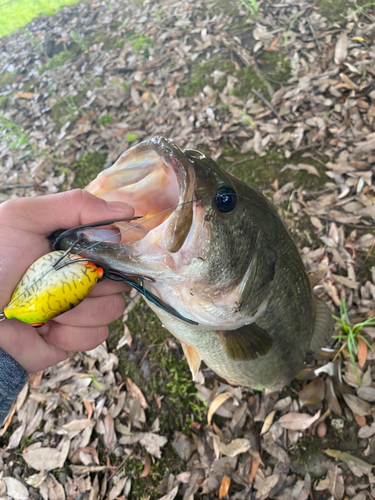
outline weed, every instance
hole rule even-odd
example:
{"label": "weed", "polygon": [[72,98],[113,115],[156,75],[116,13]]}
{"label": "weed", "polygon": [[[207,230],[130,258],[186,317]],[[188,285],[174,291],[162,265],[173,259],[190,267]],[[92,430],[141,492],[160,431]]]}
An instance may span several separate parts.
{"label": "weed", "polygon": [[145,44],[149,46],[152,46],[153,44],[151,39],[142,35],[141,35],[139,36],[138,36],[133,46],[133,49],[138,51],[142,49],[143,44]]}
{"label": "weed", "polygon": [[369,349],[374,350],[366,339],[361,333],[361,330],[367,326],[375,326],[375,317],[372,317],[362,322],[352,325],[349,319],[345,300],[343,299],[340,305],[340,317],[334,316],[333,317],[336,321],[336,326],[340,328],[339,333],[332,337],[344,342],[336,356],[347,347],[352,364],[359,384],[361,383],[361,381],[357,370],[355,356],[358,352],[358,347],[359,339],[363,340]]}
{"label": "weed", "polygon": [[83,40],[76,32],[72,30],[69,34],[72,40],[79,46],[82,51],[86,51],[88,48],[86,44]]}
{"label": "weed", "polygon": [[154,11],[154,15],[156,19],[161,20],[162,14],[162,9],[163,11],[162,7],[157,7]]}
{"label": "weed", "polygon": [[253,17],[257,17],[259,13],[259,4],[257,0],[240,0],[241,4],[248,10]]}
{"label": "weed", "polygon": [[42,73],[46,71],[62,65],[67,61],[71,59],[76,56],[76,51],[71,50],[67,50],[54,55],[50,60],[39,69],[39,73]]}
{"label": "weed", "polygon": [[134,133],[131,132],[126,134],[126,139],[128,142],[132,142],[136,140],[138,137],[139,136],[135,133]]}
{"label": "weed", "polygon": [[104,116],[97,120],[97,122],[96,122],[98,126],[103,125],[105,125],[112,122],[113,120],[113,118],[111,114],[105,114]]}
{"label": "weed", "polygon": [[19,148],[26,145],[29,145],[29,138],[27,134],[24,129],[12,121],[0,115],[0,133],[3,140],[8,143],[8,147],[10,150]]}

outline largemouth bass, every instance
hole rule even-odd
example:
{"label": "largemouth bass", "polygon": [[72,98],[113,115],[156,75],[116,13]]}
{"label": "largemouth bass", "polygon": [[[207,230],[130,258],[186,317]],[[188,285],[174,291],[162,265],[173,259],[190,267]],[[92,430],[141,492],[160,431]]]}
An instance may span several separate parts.
{"label": "largemouth bass", "polygon": [[289,383],[302,367],[307,351],[320,349],[333,332],[333,317],[324,302],[315,297],[296,246],[281,220],[274,206],[259,192],[220,168],[214,160],[195,150],[181,150],[165,138],[155,137],[126,151],[113,166],[102,172],[85,188],[91,193],[108,201],[123,201],[135,207],[135,215],[144,217],[139,222],[116,223],[118,230],[108,236],[94,230],[73,232],[59,241],[59,248],[66,249],[75,242],[74,250],[85,257],[100,261],[119,272],[148,278],[143,285],[151,294],[181,313],[179,317],[152,301],[145,299],[165,326],[181,343],[194,378],[202,360],[220,377],[233,384],[277,390]]}

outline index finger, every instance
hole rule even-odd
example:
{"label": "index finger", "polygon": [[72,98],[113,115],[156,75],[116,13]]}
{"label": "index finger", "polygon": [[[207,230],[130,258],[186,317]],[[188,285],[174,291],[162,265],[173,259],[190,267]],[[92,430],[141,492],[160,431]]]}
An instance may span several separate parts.
{"label": "index finger", "polygon": [[84,190],[78,189],[62,193],[33,198],[20,198],[7,201],[0,205],[0,224],[8,227],[25,230],[30,232],[47,236],[57,229],[68,229],[79,225],[104,219],[124,217],[132,217],[134,214],[134,208],[125,203],[117,202],[108,203]]}

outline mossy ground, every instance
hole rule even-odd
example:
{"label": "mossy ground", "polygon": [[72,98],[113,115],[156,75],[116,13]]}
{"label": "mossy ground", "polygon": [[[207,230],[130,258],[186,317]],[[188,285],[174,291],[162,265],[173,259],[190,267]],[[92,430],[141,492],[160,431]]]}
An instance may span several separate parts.
{"label": "mossy ground", "polygon": [[[283,52],[275,52],[266,52],[260,55],[257,60],[259,68],[256,71],[252,66],[247,66],[239,69],[229,57],[229,55],[215,56],[210,60],[202,62],[195,60],[189,69],[189,75],[186,82],[180,86],[179,93],[180,97],[187,96],[193,96],[203,91],[203,88],[207,85],[220,92],[222,91],[226,84],[228,74],[235,76],[237,81],[232,93],[240,98],[245,99],[250,93],[252,88],[259,90],[266,96],[268,96],[268,89],[267,80],[274,83],[281,83],[287,81],[290,76],[290,63]],[[215,82],[214,77],[215,70],[226,73]]]}
{"label": "mossy ground", "polygon": [[[169,333],[165,330],[156,316],[142,300],[138,302],[129,315],[127,325],[130,331],[134,336],[131,346],[124,347],[118,352],[119,358],[119,371],[123,378],[130,377],[145,394],[149,407],[146,411],[148,422],[152,422],[158,417],[160,422],[160,434],[172,440],[174,432],[182,431],[189,434],[189,424],[194,421],[203,422],[207,412],[207,407],[196,395],[196,391],[187,362],[184,358],[182,350]],[[134,500],[146,497],[151,494],[151,499],[157,498],[157,493],[152,486],[154,482],[160,483],[166,472],[177,474],[182,471],[183,465],[169,443],[164,450],[162,459],[156,460],[151,467],[150,475],[146,478],[138,478],[134,484],[130,498]],[[110,325],[110,333],[108,339],[108,345],[110,350],[115,348],[123,333],[123,322],[119,320]],[[131,469],[138,476],[141,469],[141,457],[134,457],[131,463],[126,462],[125,467],[127,475]],[[157,404],[157,399],[162,398],[161,409]]]}
{"label": "mossy ground", "polygon": [[72,189],[79,188],[83,189],[90,181],[94,179],[103,168],[104,164],[106,160],[106,154],[98,153],[85,153],[79,161],[74,161],[72,166],[75,176],[74,180],[72,184]]}
{"label": "mossy ground", "polygon": [[355,3],[349,0],[314,0],[314,4],[319,8],[319,13],[326,18],[328,21],[333,22],[344,23],[346,14],[349,8],[354,10],[356,7],[361,7],[365,5],[371,6],[371,2],[367,0],[356,0]]}

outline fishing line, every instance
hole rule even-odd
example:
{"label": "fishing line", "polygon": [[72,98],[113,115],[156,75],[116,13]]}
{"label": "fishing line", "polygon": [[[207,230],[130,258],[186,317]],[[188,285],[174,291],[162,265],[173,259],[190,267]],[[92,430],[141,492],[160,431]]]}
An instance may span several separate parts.
{"label": "fishing line", "polygon": [[[168,208],[152,216],[141,222],[137,223],[131,227],[96,242],[84,249],[85,251],[90,250],[100,244],[140,226],[161,215],[171,210],[175,210],[179,207],[192,203],[200,202],[211,199],[216,198],[217,194],[180,203],[174,206]],[[57,264],[63,264],[67,265],[78,262],[78,259],[73,259],[71,258],[81,254],[79,252],[73,253],[69,253],[69,249],[55,262],[56,263],[21,293],[4,307],[8,307],[29,291],[32,288],[41,280],[51,272],[56,269]],[[78,230],[98,226],[97,221],[90,224],[85,224],[65,231],[58,236],[55,241],[56,243],[61,239]],[[258,208],[265,209],[271,214],[276,217],[274,213],[266,207],[260,207],[251,200],[242,195],[231,192],[225,193],[225,192],[220,195],[225,194],[246,200],[247,201]],[[110,223],[129,220],[134,220],[143,216],[137,216],[132,218],[114,219]],[[0,321],[5,320],[4,309],[0,310]],[[85,258],[84,261],[90,261],[90,258]],[[142,277],[137,276],[137,278],[142,280]],[[103,223],[108,221],[99,221]],[[130,274],[128,276],[136,276]],[[74,244],[71,249],[73,250]]]}

